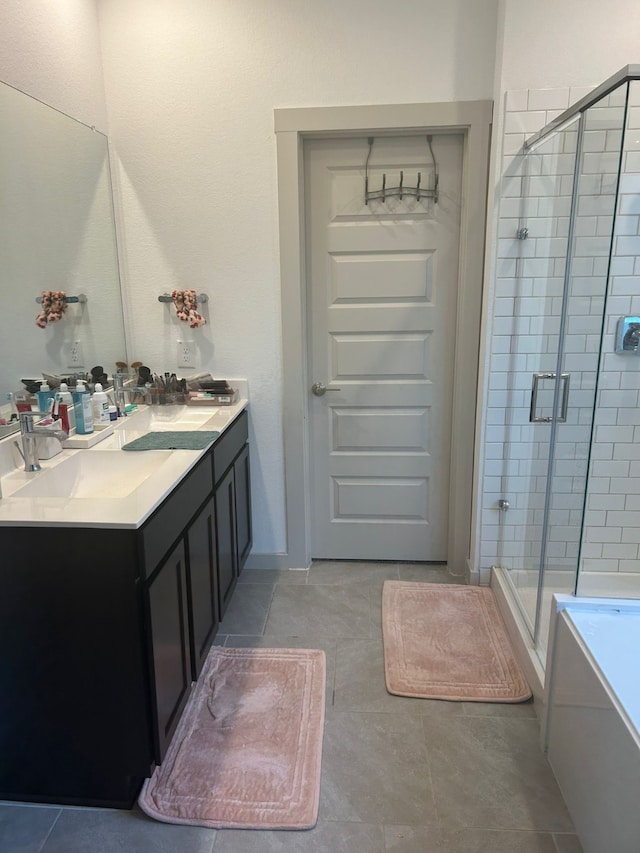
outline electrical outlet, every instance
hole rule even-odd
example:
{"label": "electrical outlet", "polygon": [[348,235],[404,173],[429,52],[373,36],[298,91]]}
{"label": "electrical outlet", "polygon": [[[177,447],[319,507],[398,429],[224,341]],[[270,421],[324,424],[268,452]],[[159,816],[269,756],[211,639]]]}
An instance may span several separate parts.
{"label": "electrical outlet", "polygon": [[195,350],[193,341],[185,341],[177,340],[177,362],[178,368],[195,368]]}
{"label": "electrical outlet", "polygon": [[67,352],[67,368],[74,369],[85,367],[81,340],[74,340],[66,342]]}

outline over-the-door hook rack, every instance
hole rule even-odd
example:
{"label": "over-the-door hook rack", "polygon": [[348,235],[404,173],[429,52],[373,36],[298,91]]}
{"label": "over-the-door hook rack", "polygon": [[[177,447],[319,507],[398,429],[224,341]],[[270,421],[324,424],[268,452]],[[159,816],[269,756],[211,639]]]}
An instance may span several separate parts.
{"label": "over-the-door hook rack", "polygon": [[404,171],[400,171],[399,186],[387,188],[386,183],[386,172],[382,176],[382,189],[370,191],[368,171],[370,158],[374,142],[374,137],[368,137],[369,148],[365,164],[365,206],[372,200],[379,200],[384,203],[388,197],[398,197],[401,201],[404,195],[415,197],[418,202],[423,198],[432,198],[437,205],[438,199],[438,188],[439,180],[438,169],[432,146],[432,136],[427,134],[426,138],[434,169],[434,181],[433,188],[421,188],[421,181],[422,177],[421,172],[417,172],[417,182],[415,187],[404,186]]}
{"label": "over-the-door hook rack", "polygon": [[[158,296],[158,301],[164,303],[173,303],[173,297],[169,294],[165,293]],[[208,296],[206,293],[196,294],[197,303],[204,303],[208,302]]]}
{"label": "over-the-door hook rack", "polygon": [[[87,303],[87,296],[82,293],[76,296],[67,296],[63,297],[62,301],[67,304],[76,303]],[[38,296],[40,297],[36,297],[35,302],[38,304],[42,304],[43,300],[42,296]]]}

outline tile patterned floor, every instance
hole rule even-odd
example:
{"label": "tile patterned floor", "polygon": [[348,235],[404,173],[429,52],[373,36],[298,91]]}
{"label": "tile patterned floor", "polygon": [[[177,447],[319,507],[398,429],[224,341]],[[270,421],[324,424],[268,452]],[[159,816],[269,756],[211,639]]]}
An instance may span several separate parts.
{"label": "tile patterned floor", "polygon": [[157,823],[138,812],[0,803],[0,853],[278,853],[513,853],[581,853],[581,848],[552,772],[538,745],[538,728],[532,704],[500,705],[413,700],[387,694],[384,683],[380,617],[381,586],[385,579],[455,582],[442,566],[317,562],[308,572],[244,571],[216,640],[219,645],[251,647],[285,646],[323,648],[327,657],[327,702],[320,811],[317,827],[307,832],[217,831]]}

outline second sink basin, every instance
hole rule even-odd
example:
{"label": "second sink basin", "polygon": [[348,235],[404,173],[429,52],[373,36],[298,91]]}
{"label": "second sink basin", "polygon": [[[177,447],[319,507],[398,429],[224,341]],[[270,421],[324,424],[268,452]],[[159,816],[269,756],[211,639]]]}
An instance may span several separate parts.
{"label": "second sink basin", "polygon": [[197,430],[203,428],[206,424],[217,412],[217,408],[204,407],[200,409],[184,406],[168,406],[153,406],[133,413],[126,418],[120,419],[118,423],[118,428],[126,428],[138,431],[170,431],[175,430],[182,431]]}
{"label": "second sink basin", "polygon": [[71,498],[98,499],[120,498],[128,496],[167,461],[170,455],[163,451],[149,451],[139,454],[118,454],[111,451],[92,450],[79,452],[62,461],[54,467],[31,475],[34,478],[11,495],[17,498]]}

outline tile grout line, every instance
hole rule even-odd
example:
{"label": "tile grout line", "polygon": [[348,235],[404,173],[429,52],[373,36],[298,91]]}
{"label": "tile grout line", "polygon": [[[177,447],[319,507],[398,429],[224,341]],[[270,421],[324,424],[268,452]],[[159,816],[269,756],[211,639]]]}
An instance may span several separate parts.
{"label": "tile grout line", "polygon": [[63,809],[61,808],[56,816],[39,849],[36,853],[42,853],[49,839],[63,812]]}

